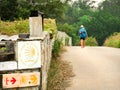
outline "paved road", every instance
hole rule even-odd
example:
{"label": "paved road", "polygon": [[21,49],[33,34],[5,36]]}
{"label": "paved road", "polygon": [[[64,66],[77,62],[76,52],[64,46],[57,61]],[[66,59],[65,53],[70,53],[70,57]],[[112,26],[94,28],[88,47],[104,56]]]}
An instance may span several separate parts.
{"label": "paved road", "polygon": [[66,89],[67,90],[120,90],[120,49],[105,47],[89,47],[81,48],[78,46],[79,47],[74,46],[76,47],[66,47],[67,50],[68,51],[62,54],[62,59],[67,61],[72,63],[70,63],[73,67],[73,71],[75,74],[75,78],[74,76],[71,80],[71,86]]}

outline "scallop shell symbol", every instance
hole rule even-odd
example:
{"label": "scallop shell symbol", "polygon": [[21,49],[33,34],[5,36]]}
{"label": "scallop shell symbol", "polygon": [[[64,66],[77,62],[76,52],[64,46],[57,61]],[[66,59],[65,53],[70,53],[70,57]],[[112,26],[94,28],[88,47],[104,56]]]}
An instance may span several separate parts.
{"label": "scallop shell symbol", "polygon": [[24,55],[26,59],[31,59],[35,58],[36,54],[36,48],[34,46],[30,45],[29,45],[25,47],[22,54]]}

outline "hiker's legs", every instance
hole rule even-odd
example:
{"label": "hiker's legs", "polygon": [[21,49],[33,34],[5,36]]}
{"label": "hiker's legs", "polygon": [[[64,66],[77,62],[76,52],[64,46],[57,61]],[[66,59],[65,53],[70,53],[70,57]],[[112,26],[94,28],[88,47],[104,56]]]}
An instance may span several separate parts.
{"label": "hiker's legs", "polygon": [[81,47],[84,47],[85,46],[84,39],[81,39],[80,42]]}
{"label": "hiker's legs", "polygon": [[83,47],[85,47],[85,40],[83,40]]}

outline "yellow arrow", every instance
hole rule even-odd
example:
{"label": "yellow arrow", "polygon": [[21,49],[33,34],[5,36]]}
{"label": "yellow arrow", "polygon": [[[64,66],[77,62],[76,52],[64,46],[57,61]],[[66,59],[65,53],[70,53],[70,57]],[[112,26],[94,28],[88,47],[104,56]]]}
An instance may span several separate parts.
{"label": "yellow arrow", "polygon": [[37,84],[37,80],[38,82],[36,75],[31,75],[30,78],[32,84]]}
{"label": "yellow arrow", "polygon": [[25,76],[21,76],[21,84],[26,84],[27,81]]}

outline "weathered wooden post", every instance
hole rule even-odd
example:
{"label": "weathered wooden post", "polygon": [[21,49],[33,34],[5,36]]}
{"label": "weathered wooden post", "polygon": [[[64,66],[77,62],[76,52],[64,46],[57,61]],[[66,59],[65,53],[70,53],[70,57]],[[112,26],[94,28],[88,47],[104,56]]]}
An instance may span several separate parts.
{"label": "weathered wooden post", "polygon": [[33,11],[32,10],[31,15],[29,19],[30,31],[30,37],[38,37],[42,36],[43,30],[43,13],[39,13],[38,11]]}

